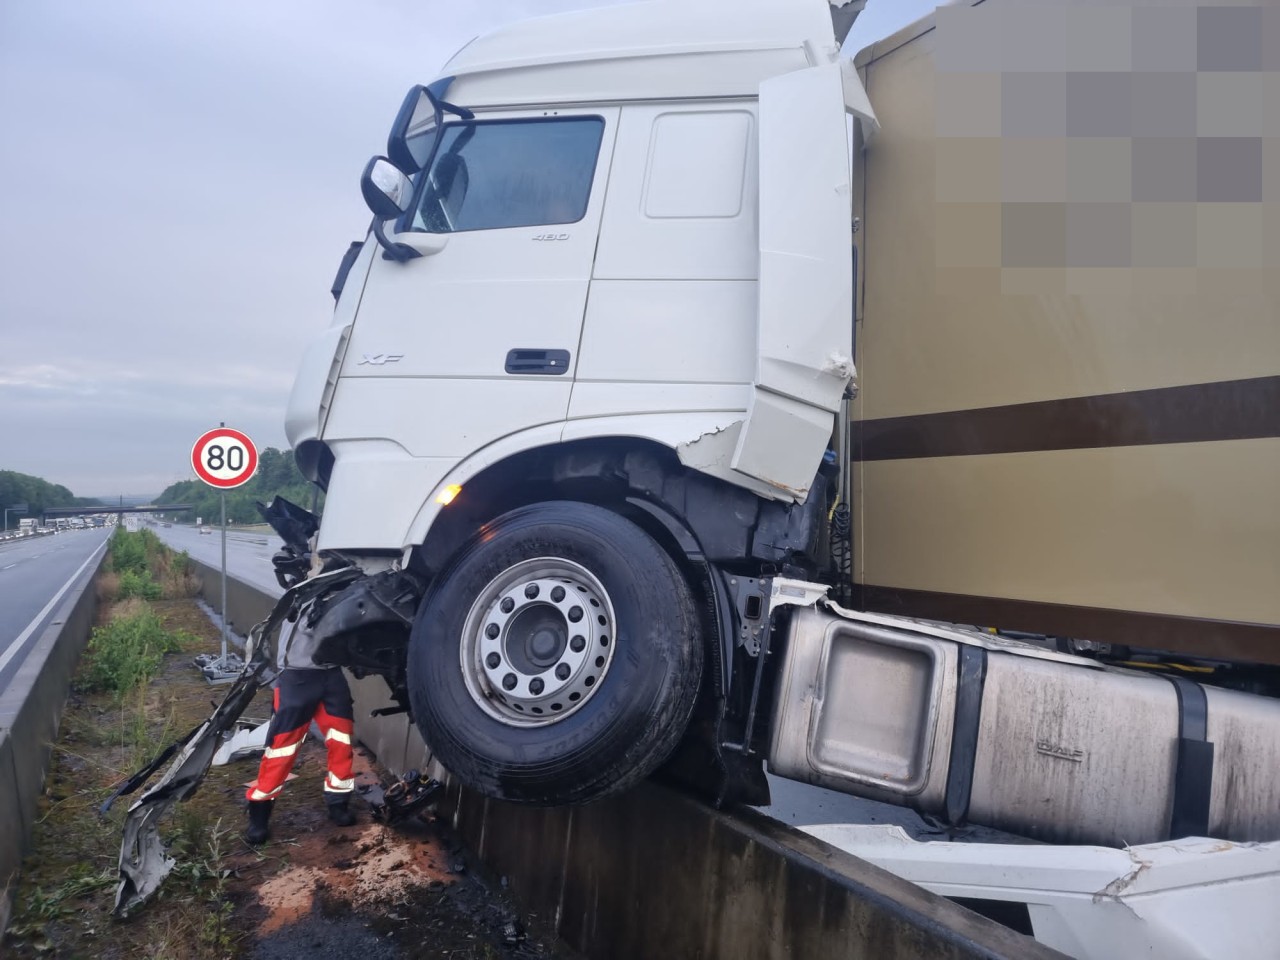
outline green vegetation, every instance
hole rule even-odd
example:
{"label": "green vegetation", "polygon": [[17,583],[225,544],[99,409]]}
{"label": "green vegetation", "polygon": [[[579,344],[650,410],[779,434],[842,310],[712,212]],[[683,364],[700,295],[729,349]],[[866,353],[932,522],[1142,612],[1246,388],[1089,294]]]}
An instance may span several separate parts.
{"label": "green vegetation", "polygon": [[163,546],[157,536],[149,530],[130,532],[119,527],[112,539],[110,549],[112,570],[121,575],[128,573],[142,574],[148,572],[150,562],[163,552]]}
{"label": "green vegetation", "polygon": [[[181,650],[183,638],[166,630],[157,615],[145,605],[122,604],[120,612],[109,623],[93,629],[84,665],[77,682],[81,692],[109,691],[121,697],[152,678],[160,668],[164,654]],[[138,576],[130,573],[125,576]]]}
{"label": "green vegetation", "polygon": [[[316,488],[306,480],[298,470],[291,452],[269,447],[260,451],[259,463],[253,479],[241,487],[226,491],[227,515],[230,521],[240,525],[260,522],[260,517],[255,502],[269,503],[273,497],[279,495],[306,509],[312,509],[312,498]],[[192,479],[174,484],[164,490],[155,503],[188,503],[194,506],[193,514],[172,516],[166,518],[190,521],[199,516],[207,524],[217,523],[220,516],[220,492],[200,481]]]}
{"label": "green vegetation", "polygon": [[183,881],[188,902],[203,909],[204,921],[199,930],[201,943],[225,956],[234,952],[238,938],[232,926],[235,905],[229,894],[229,881],[233,871],[224,865],[230,840],[235,836],[232,828],[223,827],[221,817],[210,825],[206,812],[183,804],[177,811],[177,835],[172,849],[178,861],[174,878]]}
{"label": "green vegetation", "polygon": [[40,940],[43,928],[49,923],[72,921],[83,909],[83,898],[104,893],[114,887],[118,877],[118,871],[98,868],[86,862],[71,866],[62,882],[46,888],[37,887],[29,891],[20,903],[16,919],[8,931],[15,940],[32,939]]}
{"label": "green vegetation", "polygon": [[16,526],[21,516],[36,517],[46,508],[57,507],[100,506],[100,500],[75,497],[67,487],[50,483],[40,478],[8,470],[0,470],[0,509],[24,502],[29,506],[26,514],[9,514],[10,527]]}
{"label": "green vegetation", "polygon": [[153,580],[149,572],[145,571],[140,573],[128,571],[120,576],[117,595],[119,599],[139,598],[145,600],[154,600],[161,599],[163,591],[160,585]]}
{"label": "green vegetation", "polygon": [[93,630],[78,684],[82,691],[109,691],[120,697],[149,680],[159,668],[164,654],[180,649],[182,635],[166,631],[155,613],[144,601],[187,598],[195,595],[199,586],[186,553],[174,554],[149,529],[133,532],[118,528],[111,539],[109,561],[99,576],[98,589],[100,599],[108,603],[118,603],[110,620]]}
{"label": "green vegetation", "polygon": [[175,554],[165,546],[153,532],[145,529],[133,533],[119,527],[111,539],[110,558],[100,577],[98,586],[100,599],[107,602],[137,598],[145,600],[176,599],[194,596],[200,588],[190,559],[185,552]]}

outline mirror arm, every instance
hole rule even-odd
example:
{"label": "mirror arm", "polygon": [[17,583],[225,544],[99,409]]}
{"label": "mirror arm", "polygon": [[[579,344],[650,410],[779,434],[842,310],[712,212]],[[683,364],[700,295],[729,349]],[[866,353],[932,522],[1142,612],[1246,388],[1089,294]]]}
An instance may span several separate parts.
{"label": "mirror arm", "polygon": [[383,221],[375,216],[371,226],[371,231],[381,247],[383,247],[383,258],[402,263],[423,256],[420,252],[405,244],[391,241],[386,235]]}
{"label": "mirror arm", "polygon": [[452,113],[467,121],[474,119],[474,113],[470,110],[442,100],[435,101],[441,109]]}
{"label": "mirror arm", "polygon": [[389,240],[398,247],[406,247],[414,251],[414,256],[430,255],[440,252],[447,244],[450,233],[432,233],[417,231],[394,233]]}

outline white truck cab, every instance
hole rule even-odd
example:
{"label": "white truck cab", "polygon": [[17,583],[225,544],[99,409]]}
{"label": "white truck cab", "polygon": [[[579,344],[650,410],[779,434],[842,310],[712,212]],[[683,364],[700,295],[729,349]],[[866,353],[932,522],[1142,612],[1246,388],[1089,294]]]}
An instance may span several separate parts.
{"label": "white truck cab", "polygon": [[[407,260],[369,241],[351,266],[330,332],[310,348],[287,414],[290,441],[328,489],[319,549],[401,551],[424,543],[451,490],[530,451],[622,437],[671,452],[679,463],[773,501],[803,502],[831,437],[834,415],[853,374],[850,176],[846,113],[872,119],[857,76],[839,62],[826,2],[805,3],[692,4],[642,3],[527,21],[474,40],[445,66],[440,79],[410,94],[392,138],[408,144],[395,159],[415,181],[402,195],[406,211],[383,222]],[[461,105],[470,119],[437,105],[443,100]],[[411,169],[429,156],[426,173]]]}
{"label": "white truck cab", "polygon": [[[483,757],[473,775],[489,792],[543,803],[579,799],[626,786],[667,757],[688,723],[708,659],[712,697],[723,706],[739,650],[759,647],[759,595],[745,620],[749,592],[768,568],[817,574],[816,547],[836,498],[833,429],[854,382],[850,121],[874,128],[874,116],[851,64],[841,61],[827,2],[690,3],[659,0],[526,21],[474,40],[404,102],[383,157],[370,161],[362,185],[375,217],[369,238],[344,261],[334,322],[308,349],[289,404],[287,431],[303,471],[327,491],[317,550],[351,559],[369,573],[406,571],[425,592],[409,647],[450,664],[409,661],[390,681],[451,768],[484,751],[467,740],[480,722],[491,744],[512,741],[501,759]],[[553,783],[539,773],[549,757],[570,765]],[[603,732],[603,740],[579,749],[580,726]],[[457,689],[433,689],[442,672]]]}

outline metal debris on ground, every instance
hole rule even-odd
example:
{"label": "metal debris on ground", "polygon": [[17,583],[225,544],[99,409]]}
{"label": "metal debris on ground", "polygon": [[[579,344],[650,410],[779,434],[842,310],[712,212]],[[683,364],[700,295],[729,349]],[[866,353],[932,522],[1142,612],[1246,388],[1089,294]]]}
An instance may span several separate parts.
{"label": "metal debris on ground", "polygon": [[363,797],[369,805],[375,821],[389,825],[413,815],[428,806],[437,796],[443,787],[440,782],[416,770],[410,770],[405,776],[384,790],[379,787],[370,787]]}
{"label": "metal debris on ground", "polygon": [[215,754],[211,762],[212,766],[220,766],[238,760],[261,754],[266,748],[267,733],[269,726],[269,720],[248,722],[240,720],[235,723],[234,732],[229,731],[224,734],[224,741]]}
{"label": "metal debris on ground", "polygon": [[237,654],[233,652],[228,652],[224,654],[200,654],[193,658],[194,664],[210,684],[215,685],[234,682],[243,671],[245,666],[244,660]]}

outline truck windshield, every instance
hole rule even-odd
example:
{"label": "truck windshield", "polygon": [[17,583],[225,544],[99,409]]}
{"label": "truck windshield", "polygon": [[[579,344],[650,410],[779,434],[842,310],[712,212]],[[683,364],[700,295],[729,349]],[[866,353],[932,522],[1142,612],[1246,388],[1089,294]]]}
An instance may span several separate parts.
{"label": "truck windshield", "polygon": [[585,216],[603,132],[603,119],[599,117],[564,118],[446,123],[432,163],[419,185],[419,200],[413,216],[412,230],[440,233],[571,223]]}

